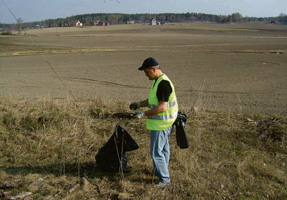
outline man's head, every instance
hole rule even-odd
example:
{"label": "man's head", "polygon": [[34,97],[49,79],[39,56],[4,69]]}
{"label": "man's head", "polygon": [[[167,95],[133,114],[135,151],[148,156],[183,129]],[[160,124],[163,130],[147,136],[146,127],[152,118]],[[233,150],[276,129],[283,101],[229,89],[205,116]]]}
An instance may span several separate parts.
{"label": "man's head", "polygon": [[146,72],[145,73],[145,74],[149,79],[150,80],[154,80],[158,78],[162,73],[160,69],[159,63],[154,59],[154,58],[150,57],[146,59],[145,59],[142,65],[138,70]]}
{"label": "man's head", "polygon": [[137,69],[139,70],[143,70],[147,68],[149,68],[155,66],[159,66],[159,64],[154,58],[150,57],[146,59],[145,59],[141,67]]}

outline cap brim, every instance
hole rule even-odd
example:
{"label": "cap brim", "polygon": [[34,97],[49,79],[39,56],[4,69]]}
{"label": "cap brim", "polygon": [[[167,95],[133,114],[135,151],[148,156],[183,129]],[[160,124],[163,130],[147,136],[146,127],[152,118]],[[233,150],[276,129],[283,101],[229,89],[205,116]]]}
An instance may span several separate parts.
{"label": "cap brim", "polygon": [[146,66],[142,66],[137,69],[141,71],[147,68]]}

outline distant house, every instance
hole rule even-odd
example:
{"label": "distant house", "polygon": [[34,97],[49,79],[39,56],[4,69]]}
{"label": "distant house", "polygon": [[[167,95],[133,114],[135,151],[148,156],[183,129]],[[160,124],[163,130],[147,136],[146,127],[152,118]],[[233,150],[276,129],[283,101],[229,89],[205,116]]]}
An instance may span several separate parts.
{"label": "distant house", "polygon": [[127,24],[134,24],[135,23],[134,20],[129,20],[131,21],[127,21]]}
{"label": "distant house", "polygon": [[109,23],[108,22],[100,21],[97,23],[97,26],[109,26]]}
{"label": "distant house", "polygon": [[35,28],[44,28],[44,27],[37,24],[36,26],[35,24]]}
{"label": "distant house", "polygon": [[101,21],[99,21],[97,25],[100,26],[105,26],[106,25],[105,22]]}
{"label": "distant house", "polygon": [[76,27],[82,27],[84,25],[78,20],[76,23]]}
{"label": "distant house", "polygon": [[157,23],[156,19],[152,18],[150,21],[150,25],[156,25]]}

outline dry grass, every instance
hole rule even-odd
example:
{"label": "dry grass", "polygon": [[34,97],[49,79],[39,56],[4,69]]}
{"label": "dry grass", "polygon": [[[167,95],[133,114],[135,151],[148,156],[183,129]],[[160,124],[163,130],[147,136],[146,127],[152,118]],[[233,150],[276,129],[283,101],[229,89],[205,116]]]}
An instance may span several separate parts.
{"label": "dry grass", "polygon": [[[42,50],[44,49],[38,50],[27,50],[26,46],[23,46],[18,49],[23,48],[23,50],[21,51],[6,50],[5,52],[0,52],[0,57],[21,56],[42,55],[63,54],[89,53],[108,52],[148,52],[155,51],[160,48],[164,48],[161,46],[157,46],[146,48],[141,47],[137,49],[136,48],[132,49],[106,48],[75,48],[67,49],[61,48],[50,50]],[[287,52],[284,50],[188,50],[190,51],[184,50],[182,50],[181,51],[193,53],[198,52],[223,53],[250,53],[255,54],[253,53],[260,54],[284,54]],[[165,49],[160,51],[169,52],[175,52],[175,50]],[[180,47],[186,47],[189,45],[180,45],[182,46],[177,46]],[[176,52],[180,51],[180,50],[176,50]],[[6,46],[4,45],[0,45],[1,46]]]}
{"label": "dry grass", "polygon": [[[286,165],[287,161],[286,136],[287,136],[286,116],[239,115],[213,110],[200,110],[196,112],[191,112],[186,108],[181,108],[189,117],[186,129],[188,134],[190,145],[189,149],[181,150],[176,145],[174,132],[171,136],[171,155],[170,168],[172,183],[170,187],[163,189],[155,189],[152,184],[155,178],[152,174],[152,163],[149,153],[149,134],[145,127],[145,122],[141,120],[116,119],[112,117],[112,113],[129,111],[127,103],[115,102],[104,103],[98,100],[78,100],[80,101],[50,99],[26,100],[7,99],[1,98],[0,103],[0,184],[13,182],[20,186],[10,190],[14,195],[24,191],[32,191],[34,199],[284,199],[287,195]],[[94,167],[95,163],[94,157],[99,149],[109,138],[112,134],[117,123],[127,130],[141,147],[137,150],[128,154],[128,166],[132,168],[130,173],[125,173],[123,178],[118,174],[107,173],[101,172]],[[39,178],[44,179],[39,186],[34,184]],[[89,118],[82,113],[79,107],[83,108]]]}

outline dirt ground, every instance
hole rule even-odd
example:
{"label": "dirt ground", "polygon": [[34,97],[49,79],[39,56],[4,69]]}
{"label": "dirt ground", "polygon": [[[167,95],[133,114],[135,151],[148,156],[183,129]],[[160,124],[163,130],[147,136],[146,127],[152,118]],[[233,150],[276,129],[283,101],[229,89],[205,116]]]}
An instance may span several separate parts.
{"label": "dirt ground", "polygon": [[133,25],[121,25],[105,27],[65,28],[57,28],[26,30],[24,35],[0,36],[0,97],[25,98],[73,98],[77,99],[96,98],[109,101],[127,101],[142,100],[147,98],[149,89],[151,83],[143,73],[137,70],[145,58],[150,56],[157,59],[164,73],[168,75],[175,85],[180,106],[185,107],[196,106],[200,108],[230,111],[272,114],[287,114],[287,26],[282,25],[253,23],[236,24],[190,23],[188,24],[166,24],[162,26],[152,26],[139,24]]}

